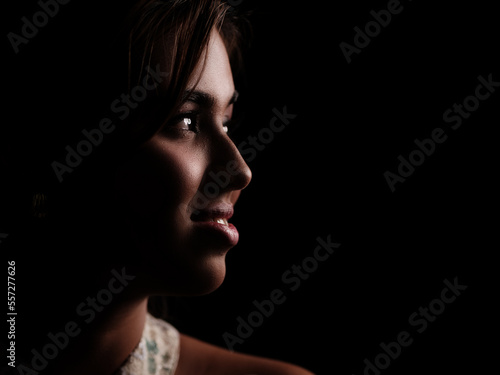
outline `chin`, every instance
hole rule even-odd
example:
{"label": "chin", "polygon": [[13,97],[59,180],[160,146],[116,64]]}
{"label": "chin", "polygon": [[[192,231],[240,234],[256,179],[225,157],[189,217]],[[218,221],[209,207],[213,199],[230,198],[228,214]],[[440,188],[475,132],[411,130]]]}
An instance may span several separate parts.
{"label": "chin", "polygon": [[197,296],[195,295],[205,295],[213,292],[221,286],[225,278],[226,272],[225,254],[223,255],[214,255],[208,256],[204,259],[199,259],[188,272],[187,271],[183,277],[183,284],[179,291],[185,295]]}
{"label": "chin", "polygon": [[195,259],[186,259],[174,261],[172,259],[161,261],[158,259],[152,264],[145,265],[140,273],[142,282],[146,291],[151,295],[190,296],[199,296],[211,293],[218,289],[223,282],[226,274],[225,254],[212,254],[198,255]]}

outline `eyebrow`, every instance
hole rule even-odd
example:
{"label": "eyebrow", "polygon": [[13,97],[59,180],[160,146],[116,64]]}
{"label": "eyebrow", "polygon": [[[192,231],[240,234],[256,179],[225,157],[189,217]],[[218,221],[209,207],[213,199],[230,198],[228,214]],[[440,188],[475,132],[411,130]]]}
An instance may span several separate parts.
{"label": "eyebrow", "polygon": [[[214,96],[208,93],[201,91],[189,91],[189,90],[184,93],[181,103],[191,102],[200,106],[201,107],[205,107],[209,108],[215,106],[216,100]],[[236,102],[240,94],[235,90],[233,94],[227,104],[227,108],[228,107]]]}

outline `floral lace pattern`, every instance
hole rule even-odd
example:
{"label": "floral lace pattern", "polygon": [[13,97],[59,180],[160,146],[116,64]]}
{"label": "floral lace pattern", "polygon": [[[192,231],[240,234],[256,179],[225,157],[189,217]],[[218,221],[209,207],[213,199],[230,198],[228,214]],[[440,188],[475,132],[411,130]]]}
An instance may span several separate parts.
{"label": "floral lace pattern", "polygon": [[141,341],[121,368],[116,374],[119,375],[173,375],[175,371],[178,361],[180,348],[180,343],[179,332],[172,326],[163,320],[154,317],[148,313],[146,318],[146,322]]}

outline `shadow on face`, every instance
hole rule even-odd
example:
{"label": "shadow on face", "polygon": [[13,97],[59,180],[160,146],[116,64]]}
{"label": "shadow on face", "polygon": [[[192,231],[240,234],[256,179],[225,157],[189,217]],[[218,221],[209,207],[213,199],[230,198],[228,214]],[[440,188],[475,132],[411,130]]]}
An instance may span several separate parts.
{"label": "shadow on face", "polygon": [[116,185],[127,211],[128,233],[133,236],[138,254],[137,272],[141,275],[142,288],[149,294],[203,294],[211,292],[221,284],[225,275],[225,255],[238,241],[238,231],[229,221],[241,190],[247,186],[251,179],[251,172],[227,133],[232,118],[234,104],[237,98],[227,52],[223,41],[218,32],[213,31],[208,45],[190,78],[180,106],[153,137],[143,144],[140,148],[116,173]]}

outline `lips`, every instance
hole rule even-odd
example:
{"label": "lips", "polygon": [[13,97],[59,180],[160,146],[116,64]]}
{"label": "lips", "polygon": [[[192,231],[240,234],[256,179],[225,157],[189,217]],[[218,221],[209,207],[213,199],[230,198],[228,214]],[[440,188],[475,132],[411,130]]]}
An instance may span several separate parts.
{"label": "lips", "polygon": [[234,211],[232,205],[223,203],[218,204],[214,204],[202,210],[197,210],[191,215],[191,219],[194,223],[199,231],[211,242],[214,242],[218,245],[227,247],[231,247],[236,245],[239,239],[239,234],[236,228],[233,224],[229,223],[229,219],[233,216]]}
{"label": "lips", "polygon": [[227,225],[229,220],[232,216],[234,212],[232,205],[228,204],[224,204],[220,203],[222,204],[213,205],[202,210],[193,210],[195,211],[191,216],[191,220],[198,222],[207,222],[209,221],[216,222]]}

